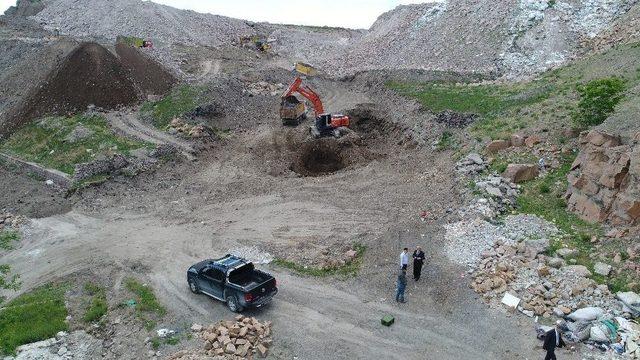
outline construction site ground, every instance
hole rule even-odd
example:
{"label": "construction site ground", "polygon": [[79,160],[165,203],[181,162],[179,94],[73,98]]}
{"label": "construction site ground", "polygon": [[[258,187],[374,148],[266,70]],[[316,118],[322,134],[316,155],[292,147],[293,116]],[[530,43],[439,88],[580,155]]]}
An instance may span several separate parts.
{"label": "construction site ground", "polygon": [[[262,266],[276,276],[280,292],[267,307],[247,314],[273,322],[274,344],[270,357],[281,359],[521,359],[538,357],[541,352],[531,322],[520,317],[505,317],[503,311],[484,306],[468,286],[465,269],[449,262],[444,254],[444,224],[455,219],[455,211],[461,202],[454,184],[454,157],[450,151],[436,151],[418,142],[430,142],[428,124],[423,139],[410,139],[416,130],[405,128],[403,122],[416,124],[422,115],[408,99],[401,102],[391,94],[371,88],[321,78],[309,80],[324,99],[326,109],[345,112],[367,103],[354,119],[355,136],[314,141],[308,137],[309,120],[296,127],[283,127],[277,115],[279,96],[247,96],[242,87],[254,81],[287,82],[292,79],[283,59],[249,59],[242,53],[229,55],[246,59],[239,63],[218,53],[218,58],[208,56],[213,50],[202,49],[201,58],[193,48],[185,48],[183,69],[200,86],[208,87],[212,102],[221,105],[222,116],[208,120],[208,125],[228,130],[228,134],[202,147],[194,162],[179,154],[156,170],[133,177],[121,177],[65,195],[47,188],[41,180],[18,174],[3,165],[0,172],[3,197],[2,207],[12,208],[33,218],[24,228],[24,238],[16,249],[0,257],[22,280],[20,293],[7,293],[9,298],[54,280],[93,277],[108,285],[109,305],[116,307],[126,277],[135,276],[149,283],[169,312],[157,327],[178,327],[194,323],[207,324],[233,316],[223,303],[189,292],[185,271],[194,262],[223,255],[234,249],[250,247],[302,266],[320,266],[325,259],[339,258],[356,244],[367,247],[356,276],[307,277],[272,264]],[[400,250],[421,244],[428,254],[423,278],[416,284],[409,278],[406,304],[396,304],[394,296]],[[164,139],[136,117],[138,106],[104,114],[118,133],[159,143]],[[114,332],[113,358],[140,358],[148,355],[143,341],[151,332]],[[380,325],[381,316],[393,314],[397,322],[390,328]],[[163,357],[186,345],[160,348]],[[420,211],[429,211],[429,221],[421,222]],[[566,353],[565,359],[580,356]],[[182,145],[182,140],[165,141]]]}

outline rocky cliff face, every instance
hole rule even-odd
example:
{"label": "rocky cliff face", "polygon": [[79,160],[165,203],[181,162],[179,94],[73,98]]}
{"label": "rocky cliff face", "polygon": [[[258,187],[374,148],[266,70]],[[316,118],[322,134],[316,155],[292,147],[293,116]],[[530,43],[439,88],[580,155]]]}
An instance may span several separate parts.
{"label": "rocky cliff face", "polygon": [[640,223],[640,171],[640,132],[630,139],[626,139],[597,130],[593,130],[580,136],[581,149],[580,154],[572,166],[572,170],[568,177],[569,185],[567,195],[569,209],[577,213],[586,220],[594,222],[608,222],[614,225],[636,225]]}

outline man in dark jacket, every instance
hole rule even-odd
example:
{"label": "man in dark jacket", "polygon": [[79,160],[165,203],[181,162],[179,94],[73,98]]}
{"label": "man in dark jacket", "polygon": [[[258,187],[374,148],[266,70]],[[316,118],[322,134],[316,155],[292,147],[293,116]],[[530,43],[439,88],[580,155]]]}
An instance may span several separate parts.
{"label": "man in dark jacket", "polygon": [[413,253],[413,274],[414,280],[418,281],[420,279],[422,267],[425,260],[425,254],[422,250],[420,246],[417,246],[415,251]]}
{"label": "man in dark jacket", "polygon": [[562,324],[562,320],[557,320],[555,328],[549,331],[545,335],[543,349],[547,351],[546,355],[545,360],[556,360],[555,351],[556,347],[564,347],[565,345],[561,335],[560,327]]}
{"label": "man in dark jacket", "polygon": [[404,294],[407,282],[406,277],[406,270],[402,269],[399,274],[397,280],[397,284],[396,301],[398,302],[405,303]]}

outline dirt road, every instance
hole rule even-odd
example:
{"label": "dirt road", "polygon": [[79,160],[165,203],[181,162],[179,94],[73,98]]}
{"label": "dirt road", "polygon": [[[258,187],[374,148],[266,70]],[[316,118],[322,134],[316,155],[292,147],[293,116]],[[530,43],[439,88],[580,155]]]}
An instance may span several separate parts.
{"label": "dirt road", "polygon": [[[380,292],[375,286],[371,287],[366,278],[369,271],[365,269],[363,277],[347,280],[303,278],[271,268],[279,280],[280,293],[271,305],[251,314],[274,322],[276,344],[274,358],[327,359],[422,359],[427,358],[450,359],[521,359],[535,357],[534,345],[536,341],[529,330],[496,311],[486,309],[473,301],[471,292],[464,289],[464,283],[455,280],[459,273],[440,273],[449,266],[441,262],[441,257],[433,255],[423,283],[409,286],[408,304],[399,306],[391,301],[392,291]],[[206,225],[196,224],[165,226],[155,218],[132,216],[113,218],[95,218],[72,212],[67,214],[32,221],[27,231],[28,235],[20,250],[5,258],[20,273],[25,284],[36,284],[85,269],[88,263],[97,268],[115,266],[126,273],[133,273],[132,266],[149,278],[163,303],[169,308],[171,316],[167,323],[209,323],[230,316],[225,306],[202,295],[191,294],[186,286],[185,271],[190,264],[204,257],[222,255],[226,249],[236,247],[239,243],[213,236]],[[389,328],[382,327],[378,321],[383,314],[396,315],[396,324]],[[440,298],[443,285],[447,287],[449,299]],[[453,305],[448,311],[442,311],[443,301]],[[409,237],[417,234],[404,231]],[[507,333],[510,341],[503,341]]]}

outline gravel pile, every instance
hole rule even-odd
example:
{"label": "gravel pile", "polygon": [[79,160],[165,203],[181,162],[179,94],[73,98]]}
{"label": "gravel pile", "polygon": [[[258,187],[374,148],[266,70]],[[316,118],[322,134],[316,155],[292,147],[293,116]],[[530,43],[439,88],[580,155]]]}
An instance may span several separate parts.
{"label": "gravel pile", "polygon": [[120,35],[150,38],[157,44],[171,45],[177,43],[189,45],[195,45],[218,46],[237,41],[241,36],[254,34],[254,30],[243,20],[208,14],[204,14],[191,11],[181,10],[147,1],[135,0],[115,0],[111,1],[93,0],[54,0],[49,3],[44,10],[32,18],[49,30],[60,29],[59,33],[81,38],[91,38],[113,40]]}
{"label": "gravel pile", "polygon": [[454,262],[472,267],[482,258],[483,251],[492,247],[496,241],[506,244],[513,244],[526,239],[543,244],[548,242],[549,238],[559,231],[551,224],[533,215],[511,215],[506,217],[504,223],[496,225],[482,219],[465,220],[446,225],[446,233],[445,237],[447,242],[445,249],[447,256]]}
{"label": "gravel pile", "polygon": [[[637,1],[631,0],[548,1],[544,0],[533,0],[476,2],[465,0],[449,0],[445,2],[401,6],[382,15],[365,35],[351,47],[345,57],[324,57],[318,53],[318,61],[327,71],[340,75],[348,75],[359,71],[381,69],[425,69],[466,73],[471,72],[489,75],[506,75],[514,78],[527,76],[565,62],[580,52],[584,39],[592,37],[609,28],[614,21],[625,13]],[[346,56],[350,62],[342,61]]]}

